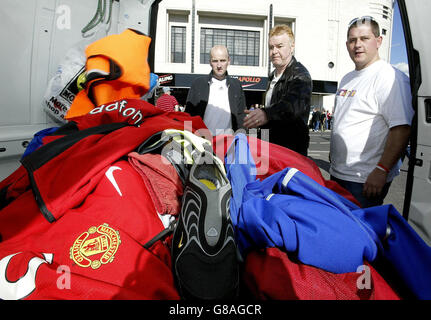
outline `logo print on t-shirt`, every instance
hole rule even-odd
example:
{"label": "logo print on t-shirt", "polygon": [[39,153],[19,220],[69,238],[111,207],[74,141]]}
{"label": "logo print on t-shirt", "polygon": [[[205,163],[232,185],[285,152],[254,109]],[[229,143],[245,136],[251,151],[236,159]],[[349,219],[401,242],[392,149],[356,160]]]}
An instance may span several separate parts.
{"label": "logo print on t-shirt", "polygon": [[113,175],[113,171],[118,170],[123,170],[119,167],[115,166],[111,166],[106,172],[105,174],[108,179],[112,184],[120,196],[122,196],[121,190],[120,189]]}
{"label": "logo print on t-shirt", "polygon": [[121,242],[119,232],[113,229],[106,224],[103,224],[97,227],[95,226],[90,227],[87,232],[82,233],[74,242],[70,250],[70,258],[78,265],[82,267],[90,267],[94,269],[97,269],[103,265],[112,262]]}
{"label": "logo print on t-shirt", "polygon": [[354,97],[357,91],[355,90],[339,89],[336,94],[337,96],[346,97]]}

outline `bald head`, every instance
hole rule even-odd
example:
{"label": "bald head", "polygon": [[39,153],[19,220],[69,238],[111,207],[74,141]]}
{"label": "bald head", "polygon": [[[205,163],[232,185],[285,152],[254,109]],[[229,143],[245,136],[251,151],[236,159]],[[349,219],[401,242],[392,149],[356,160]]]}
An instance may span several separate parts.
{"label": "bald head", "polygon": [[216,45],[212,47],[210,51],[210,59],[212,59],[214,55],[224,55],[228,57],[229,59],[229,53],[227,48],[223,45]]}
{"label": "bald head", "polygon": [[227,69],[230,63],[230,59],[228,50],[225,46],[221,45],[215,45],[210,51],[210,64],[212,68],[212,72],[214,77],[220,80],[224,79],[226,75]]}

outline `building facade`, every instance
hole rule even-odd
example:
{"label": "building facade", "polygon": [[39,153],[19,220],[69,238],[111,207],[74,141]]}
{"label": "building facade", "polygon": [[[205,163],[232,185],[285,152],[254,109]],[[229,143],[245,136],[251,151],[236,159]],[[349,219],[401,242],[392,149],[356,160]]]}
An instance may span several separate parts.
{"label": "building facade", "polygon": [[380,55],[382,59],[389,61],[392,30],[393,0],[261,0],[257,1],[241,0],[230,1],[226,0],[164,0],[159,4],[157,29],[155,43],[154,72],[160,76],[160,86],[167,85],[172,87],[180,102],[185,103],[186,92],[194,78],[210,72],[209,59],[209,51],[214,44],[223,44],[228,47],[231,57],[231,64],[228,71],[242,82],[246,95],[248,105],[260,103],[266,87],[267,77],[272,68],[268,55],[268,33],[272,26],[279,24],[289,24],[295,34],[295,56],[310,72],[313,82],[313,92],[312,105],[332,111],[336,88],[343,75],[354,68],[346,49],[347,26],[353,18],[368,15],[373,17],[379,22],[383,39]]}

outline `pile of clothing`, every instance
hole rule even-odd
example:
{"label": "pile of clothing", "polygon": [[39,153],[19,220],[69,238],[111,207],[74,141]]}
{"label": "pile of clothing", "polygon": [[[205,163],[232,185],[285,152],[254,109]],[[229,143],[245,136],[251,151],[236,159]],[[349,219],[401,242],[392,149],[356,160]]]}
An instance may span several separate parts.
{"label": "pile of clothing", "polygon": [[[71,106],[68,123],[37,138],[38,145],[25,154],[18,169],[0,183],[0,299],[184,299],[172,255],[186,243],[180,233],[169,233],[184,211],[190,169],[205,150],[218,167],[218,180],[226,182],[219,185],[210,177],[203,176],[198,182],[215,192],[223,189],[224,216],[228,213],[238,251],[239,289],[235,293],[239,298],[272,299],[352,299],[360,300],[414,298],[431,299],[431,277],[426,270],[431,263],[431,251],[391,205],[362,209],[348,192],[334,182],[325,180],[313,161],[291,150],[245,135],[222,135],[206,139],[201,138],[206,128],[201,118],[178,112],[165,112],[140,99],[149,87],[149,68],[132,68],[141,57],[146,59],[149,42],[148,37],[127,29],[123,34],[105,37],[87,48],[87,86]],[[180,141],[182,155],[180,161],[159,143],[162,135],[174,137],[179,135],[185,139]],[[142,44],[124,54],[123,42]],[[205,272],[194,271],[197,282],[204,281]],[[218,229],[209,228],[207,234],[211,237],[218,235]],[[142,77],[131,73],[143,71]],[[197,229],[206,227],[196,223]]]}

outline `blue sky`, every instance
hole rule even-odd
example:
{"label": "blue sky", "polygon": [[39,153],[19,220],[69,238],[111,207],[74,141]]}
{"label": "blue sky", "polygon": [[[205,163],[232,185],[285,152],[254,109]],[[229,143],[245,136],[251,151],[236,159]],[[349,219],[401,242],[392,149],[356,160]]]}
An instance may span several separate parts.
{"label": "blue sky", "polygon": [[407,64],[407,57],[406,52],[405,41],[399,11],[398,4],[395,0],[394,12],[393,23],[392,35],[391,56],[390,62],[394,65]]}

